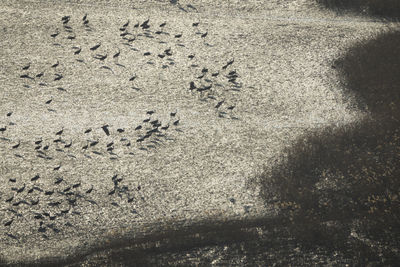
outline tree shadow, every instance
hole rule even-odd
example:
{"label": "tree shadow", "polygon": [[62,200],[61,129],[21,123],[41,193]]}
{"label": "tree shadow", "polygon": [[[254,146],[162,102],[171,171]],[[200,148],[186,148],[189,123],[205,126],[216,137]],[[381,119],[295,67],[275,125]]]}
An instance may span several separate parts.
{"label": "tree shadow", "polygon": [[358,13],[378,18],[383,18],[391,20],[396,20],[400,18],[400,2],[396,0],[317,0],[317,3],[324,7],[334,10],[339,13],[347,12]]}
{"label": "tree shadow", "polygon": [[289,218],[293,223],[291,231],[295,237],[302,241],[303,245],[314,247],[318,245],[335,250],[356,252],[358,259],[364,258],[368,262],[374,262],[378,264],[393,264],[399,260],[398,251],[400,247],[400,229],[395,226],[400,224],[400,205],[399,201],[400,183],[400,126],[399,122],[400,112],[400,75],[399,71],[400,53],[400,32],[392,31],[377,35],[374,39],[356,44],[341,58],[336,61],[335,65],[349,91],[357,94],[359,107],[371,111],[370,118],[343,127],[329,127],[321,131],[316,131],[302,137],[284,153],[279,163],[271,170],[266,170],[260,177],[262,195],[266,202],[271,204],[271,199],[278,199],[275,203],[281,210],[281,214]]}

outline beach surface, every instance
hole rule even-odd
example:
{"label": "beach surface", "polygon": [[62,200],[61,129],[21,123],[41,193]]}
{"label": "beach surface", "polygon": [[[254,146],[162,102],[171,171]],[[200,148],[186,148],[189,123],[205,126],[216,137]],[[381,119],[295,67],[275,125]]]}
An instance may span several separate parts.
{"label": "beach surface", "polygon": [[311,1],[178,1],[50,1],[19,1],[3,0],[0,4],[0,127],[5,127],[0,136],[0,257],[7,263],[25,263],[59,259],[88,254],[94,246],[100,247],[120,238],[140,238],[168,227],[178,228],[207,220],[225,221],[254,219],[275,216],[275,208],[264,204],[253,178],[265,168],[271,168],[284,150],[295,140],[309,131],[332,125],[343,125],[362,119],[365,114],[356,109],[352,99],[343,97],[344,86],[339,81],[332,62],[359,40],[367,39],[386,28],[386,24],[366,18],[345,15],[338,17],[333,12],[321,9]]}

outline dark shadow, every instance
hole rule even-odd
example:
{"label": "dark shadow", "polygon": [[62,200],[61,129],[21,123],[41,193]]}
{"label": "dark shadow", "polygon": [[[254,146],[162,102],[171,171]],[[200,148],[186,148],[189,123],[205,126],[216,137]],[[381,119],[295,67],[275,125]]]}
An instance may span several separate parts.
{"label": "dark shadow", "polygon": [[400,32],[391,32],[378,35],[375,39],[364,43],[360,43],[350,49],[335,65],[342,76],[347,88],[359,97],[359,104],[372,112],[371,118],[343,127],[331,127],[304,136],[285,152],[279,164],[270,171],[265,171],[260,179],[262,186],[262,195],[267,203],[271,203],[271,199],[278,199],[275,203],[281,208],[282,214],[294,222],[290,232],[304,245],[312,247],[318,246],[341,251],[352,251],[360,259],[365,259],[366,263],[385,264],[394,264],[399,261],[400,237],[400,207],[399,199],[400,185],[400,131],[399,116],[400,104],[399,99],[400,77],[399,73],[400,51]]}
{"label": "dark shadow", "polygon": [[359,96],[359,104],[366,104],[368,108],[375,116],[382,117],[396,117],[396,119],[400,117],[399,103],[400,97],[400,31],[391,31],[389,32],[380,34],[366,43],[360,43],[350,48],[344,57],[337,60],[335,64],[343,78],[343,81],[350,90]]}
{"label": "dark shadow", "polygon": [[[167,229],[157,229],[152,233],[136,238],[116,238],[109,243],[102,243],[79,255],[62,260],[58,259],[45,259],[32,263],[20,263],[16,266],[155,266],[208,266],[215,264],[222,266],[258,266],[278,264],[282,266],[290,265],[305,266],[316,264],[329,264],[330,251],[320,249],[316,252],[308,249],[300,249],[302,245],[292,236],[290,221],[283,218],[265,218],[263,219],[220,221],[205,221],[184,226],[171,221],[172,226]],[[342,259],[334,262],[340,264],[350,262]],[[351,261],[364,266],[364,261]]]}
{"label": "dark shadow", "polygon": [[[168,263],[177,263],[185,259],[188,252],[192,252],[207,247],[222,247],[229,245],[231,248],[238,244],[242,244],[239,255],[252,254],[263,251],[268,247],[277,247],[276,240],[268,238],[267,240],[259,234],[260,227],[269,233],[277,232],[283,227],[282,222],[277,223],[276,218],[264,218],[262,219],[219,221],[206,220],[196,223],[188,224],[187,222],[183,224],[174,221],[169,223],[167,227],[154,226],[154,230],[150,233],[144,233],[135,237],[117,237],[113,240],[107,242],[101,241],[95,246],[91,247],[88,251],[84,251],[66,259],[53,258],[41,259],[35,262],[18,263],[16,266],[77,266],[86,260],[87,263],[98,266],[111,265],[134,266],[164,265]],[[211,263],[203,259],[203,264],[207,264]],[[105,256],[100,256],[100,261],[95,255],[107,255]],[[280,235],[283,241],[284,235]],[[275,226],[279,224],[279,229]]]}
{"label": "dark shadow", "polygon": [[400,2],[396,0],[316,0],[321,6],[329,8],[339,13],[348,12],[359,13],[379,18],[384,18],[388,19],[395,20],[400,18]]}

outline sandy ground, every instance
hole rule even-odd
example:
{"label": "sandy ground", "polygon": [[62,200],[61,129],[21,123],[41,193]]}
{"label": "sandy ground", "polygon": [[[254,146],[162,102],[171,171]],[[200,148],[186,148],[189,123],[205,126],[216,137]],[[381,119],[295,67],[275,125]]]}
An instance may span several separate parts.
{"label": "sandy ground", "polygon": [[[386,28],[385,24],[358,17],[336,17],[332,12],[320,10],[308,1],[211,1],[171,3],[167,1],[95,1],[65,1],[61,4],[50,1],[4,1],[0,2],[0,96],[0,127],[7,126],[0,139],[0,256],[9,262],[29,261],[49,257],[68,257],[110,237],[142,234],[172,222],[182,221],[189,223],[209,218],[228,219],[273,216],[275,210],[265,205],[258,196],[257,187],[249,182],[263,167],[271,167],[283,149],[295,139],[309,130],[332,124],[347,124],[364,116],[342,97],[342,90],[331,62],[357,40],[366,38]],[[138,142],[149,130],[157,128],[156,118],[162,124],[149,137]],[[204,92],[189,89],[192,81],[197,88],[213,86]],[[70,15],[70,20],[63,25],[62,16]],[[89,21],[85,27],[82,17],[86,14]],[[109,136],[102,128],[108,124]],[[141,24],[148,19],[149,29]],[[149,117],[154,124],[142,122]],[[219,108],[214,107],[223,100]]]}

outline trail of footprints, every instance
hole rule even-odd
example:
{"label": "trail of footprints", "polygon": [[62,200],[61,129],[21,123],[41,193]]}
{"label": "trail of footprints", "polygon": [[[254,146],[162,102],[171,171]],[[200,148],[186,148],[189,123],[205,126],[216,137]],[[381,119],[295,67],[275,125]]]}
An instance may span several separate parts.
{"label": "trail of footprints", "polygon": [[[165,143],[176,141],[170,136],[171,131],[181,133],[180,120],[176,110],[170,112],[168,121],[162,122],[155,110],[149,110],[144,114],[148,117],[131,129],[113,128],[107,124],[90,127],[83,131],[80,140],[73,141],[68,135],[68,128],[54,130],[54,139],[40,137],[27,143],[8,138],[7,133],[12,131],[16,124],[12,121],[13,111],[7,112],[0,128],[1,148],[6,149],[14,156],[23,160],[29,160],[24,152],[29,151],[42,160],[52,165],[52,174],[33,173],[29,176],[8,178],[0,177],[3,183],[9,183],[9,192],[0,192],[0,227],[9,239],[19,242],[20,236],[15,230],[20,223],[27,223],[45,239],[74,227],[74,216],[81,216],[85,206],[99,206],[92,196],[97,190],[95,184],[89,187],[78,178],[59,173],[63,166],[61,159],[63,155],[76,160],[83,157],[87,160],[94,160],[98,157],[107,157],[111,160],[117,160],[123,156],[134,156],[141,151],[152,153]],[[115,29],[115,42],[112,47],[106,44],[110,40],[99,40],[89,45],[83,45],[91,42],[96,29],[90,20],[89,15],[85,14],[81,19],[74,19],[69,16],[62,17],[49,37],[49,41],[63,53],[70,53],[70,59],[67,63],[57,58],[49,67],[39,63],[27,62],[20,70],[19,78],[26,89],[33,90],[46,88],[53,92],[53,97],[43,100],[44,112],[57,112],[57,97],[60,93],[64,99],[73,88],[67,88],[68,81],[75,77],[68,77],[68,70],[76,68],[83,69],[97,67],[99,71],[106,71],[100,75],[111,75],[118,76],[132,93],[139,93],[145,90],[140,84],[141,77],[136,74],[144,64],[152,66],[155,70],[161,71],[178,66],[173,56],[178,52],[186,52],[187,64],[179,67],[195,69],[194,74],[186,88],[180,88],[199,100],[209,102],[211,108],[215,109],[217,117],[231,119],[239,119],[234,114],[235,104],[232,92],[239,93],[243,85],[239,80],[241,76],[233,69],[234,59],[228,59],[219,67],[200,66],[195,53],[181,41],[186,36],[181,32],[172,33],[173,27],[166,22],[153,26],[150,20],[133,22],[129,20],[123,23],[119,29]],[[118,207],[122,201],[132,204],[131,212],[134,217],[139,211],[134,208],[135,201],[143,200],[141,185],[125,184],[124,175],[115,173],[110,179],[109,191],[105,193],[111,206]],[[200,30],[201,22],[194,22],[190,26],[193,30],[192,42],[201,42],[206,46],[213,47],[208,43],[209,37],[207,29]],[[156,53],[147,50],[149,41],[157,48],[165,47]],[[124,57],[137,59],[129,65],[120,63]],[[113,141],[105,142],[103,138],[99,138],[101,133]],[[140,41],[146,39],[146,45],[141,45]]]}

